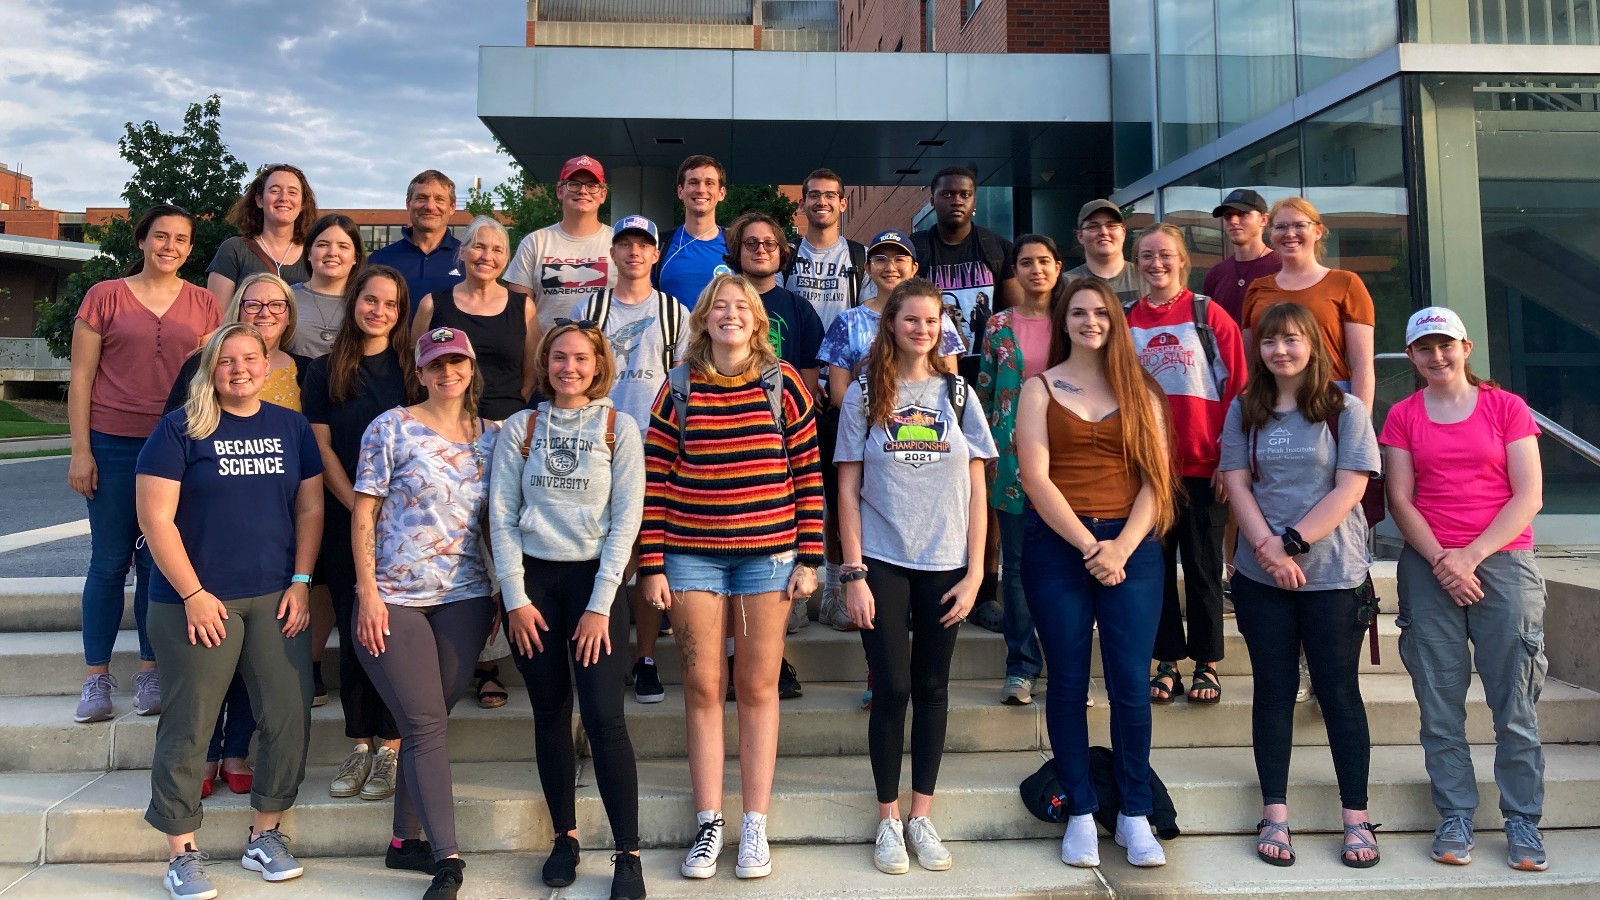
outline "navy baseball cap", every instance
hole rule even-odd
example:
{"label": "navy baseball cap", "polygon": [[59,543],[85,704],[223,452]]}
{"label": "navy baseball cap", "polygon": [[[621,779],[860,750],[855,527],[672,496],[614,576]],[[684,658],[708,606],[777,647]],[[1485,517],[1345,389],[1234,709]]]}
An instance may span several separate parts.
{"label": "navy baseball cap", "polygon": [[659,236],[657,226],[648,218],[638,215],[630,215],[614,223],[614,241],[629,232],[641,233],[648,237],[652,244],[659,245]]}
{"label": "navy baseball cap", "polygon": [[882,245],[888,244],[900,247],[909,255],[915,257],[916,253],[911,239],[900,231],[891,229],[880,233],[872,239],[868,246],[869,253]]}

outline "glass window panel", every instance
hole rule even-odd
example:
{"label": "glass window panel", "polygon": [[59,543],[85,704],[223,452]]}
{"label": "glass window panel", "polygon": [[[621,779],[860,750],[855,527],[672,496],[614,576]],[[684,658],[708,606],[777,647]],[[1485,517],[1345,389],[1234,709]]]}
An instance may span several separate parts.
{"label": "glass window panel", "polygon": [[1225,133],[1293,99],[1296,94],[1294,30],[1294,10],[1292,4],[1279,2],[1262,3],[1257,0],[1218,0],[1216,38],[1218,49],[1217,73],[1220,99],[1220,132]]}
{"label": "glass window panel", "polygon": [[1110,5],[1111,58],[1111,91],[1113,131],[1114,177],[1118,185],[1131,184],[1154,170],[1154,94],[1152,60],[1154,33],[1154,17],[1152,0],[1124,0]]}
{"label": "glass window panel", "polygon": [[1217,139],[1218,134],[1217,72],[1214,7],[1212,0],[1156,0],[1158,108],[1161,139],[1161,166]]}
{"label": "glass window panel", "polygon": [[1397,43],[1398,17],[1398,0],[1295,0],[1296,35],[1300,66],[1300,94],[1309,91]]}
{"label": "glass window panel", "polygon": [[[1219,261],[1221,249],[1221,236],[1217,220],[1211,217],[1211,212],[1222,199],[1220,165],[1210,165],[1162,189],[1162,221],[1177,226],[1182,232],[1191,257],[1189,287],[1198,290],[1203,283],[1204,272]],[[1136,248],[1129,246],[1129,257],[1136,256]]]}

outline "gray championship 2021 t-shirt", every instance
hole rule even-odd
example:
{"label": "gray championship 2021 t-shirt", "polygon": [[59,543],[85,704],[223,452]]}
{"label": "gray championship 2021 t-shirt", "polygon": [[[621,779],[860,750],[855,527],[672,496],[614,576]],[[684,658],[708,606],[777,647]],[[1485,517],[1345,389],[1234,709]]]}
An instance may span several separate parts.
{"label": "gray championship 2021 t-shirt", "polygon": [[895,408],[887,424],[868,427],[860,382],[852,382],[842,402],[835,463],[863,462],[860,510],[863,555],[918,571],[949,571],[967,566],[968,508],[971,488],[969,461],[996,458],[996,449],[978,398],[970,385],[965,388],[967,397],[960,427],[943,375],[920,382],[900,383]]}
{"label": "gray championship 2021 t-shirt", "polygon": [[[1359,399],[1347,393],[1340,419],[1338,447],[1326,423],[1309,423],[1297,409],[1277,414],[1255,436],[1255,457],[1259,480],[1252,482],[1252,495],[1275,536],[1297,523],[1334,488],[1336,469],[1375,474],[1381,471],[1379,451],[1370,415]],[[1358,502],[1334,532],[1311,544],[1310,552],[1295,558],[1307,580],[1302,590],[1352,589],[1363,582],[1371,565],[1364,514]],[[1242,429],[1240,400],[1235,400],[1229,409],[1223,429],[1220,471],[1251,470],[1251,435]],[[1238,572],[1256,582],[1274,586],[1274,579],[1262,570],[1249,546],[1244,546],[1233,560]]]}

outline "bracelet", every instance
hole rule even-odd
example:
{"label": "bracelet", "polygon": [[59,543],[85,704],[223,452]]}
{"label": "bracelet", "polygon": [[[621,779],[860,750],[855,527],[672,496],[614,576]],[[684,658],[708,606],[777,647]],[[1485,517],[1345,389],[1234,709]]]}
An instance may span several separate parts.
{"label": "bracelet", "polygon": [[196,590],[181,598],[179,602],[186,602],[186,601],[204,590],[203,585],[201,587],[197,587]]}
{"label": "bracelet", "polygon": [[859,571],[863,572],[867,571],[867,566],[863,563],[843,563],[838,566],[838,570],[841,575],[846,573]]}
{"label": "bracelet", "polygon": [[308,586],[312,583],[312,577],[308,574],[297,574],[292,575],[291,584],[304,584]]}

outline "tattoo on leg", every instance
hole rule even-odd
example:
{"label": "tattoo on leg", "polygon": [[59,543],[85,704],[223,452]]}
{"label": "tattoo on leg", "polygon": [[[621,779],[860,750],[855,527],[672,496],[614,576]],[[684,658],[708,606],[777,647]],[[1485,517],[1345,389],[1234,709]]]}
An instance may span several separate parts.
{"label": "tattoo on leg", "polygon": [[697,644],[691,629],[683,628],[675,628],[675,635],[680,651],[684,673],[687,674],[694,664],[697,656]]}
{"label": "tattoo on leg", "polygon": [[1086,393],[1083,389],[1061,379],[1054,379],[1051,383],[1053,387],[1057,388],[1072,394],[1079,395]]}

